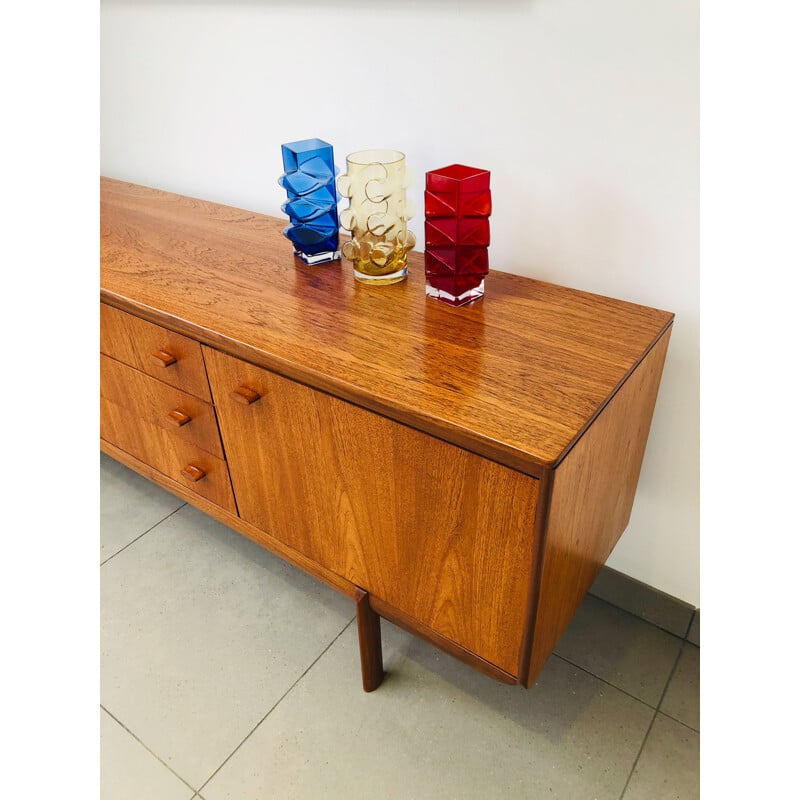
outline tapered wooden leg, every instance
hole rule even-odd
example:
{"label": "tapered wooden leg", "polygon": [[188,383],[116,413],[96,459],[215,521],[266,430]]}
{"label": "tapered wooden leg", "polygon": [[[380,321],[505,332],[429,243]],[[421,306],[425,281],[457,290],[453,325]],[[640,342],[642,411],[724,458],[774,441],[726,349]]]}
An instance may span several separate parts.
{"label": "tapered wooden leg", "polygon": [[358,631],[363,687],[365,692],[370,692],[378,688],[381,684],[384,676],[380,624],[380,617],[370,606],[368,593],[358,588],[356,598],[356,615]]}

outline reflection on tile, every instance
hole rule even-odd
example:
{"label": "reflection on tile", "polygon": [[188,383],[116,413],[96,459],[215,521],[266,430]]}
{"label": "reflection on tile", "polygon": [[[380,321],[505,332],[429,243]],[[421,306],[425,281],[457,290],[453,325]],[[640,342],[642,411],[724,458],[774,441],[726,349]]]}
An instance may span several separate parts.
{"label": "reflection on tile", "polygon": [[101,452],[100,473],[100,549],[101,562],[110,557],[179,508],[184,505],[183,501]]}
{"label": "reflection on tile", "polygon": [[101,751],[101,781],[100,794],[101,800],[178,800],[189,800],[194,797],[194,791],[168,769],[109,715],[101,709],[100,743]]}
{"label": "reflection on tile", "polygon": [[554,650],[557,654],[654,707],[658,704],[682,644],[680,639],[628,613],[588,594]]}
{"label": "reflection on tile", "polygon": [[[189,505],[184,507],[101,568],[102,649],[101,692],[103,705],[178,774],[198,789],[354,616],[352,602]],[[359,674],[354,672],[340,690],[360,687]]]}
{"label": "reflection on tile", "polygon": [[700,769],[699,734],[683,725],[658,713],[622,800],[693,800],[700,797]]}
{"label": "reflection on tile", "polygon": [[380,689],[367,695],[354,685],[359,663],[355,625],[344,633],[201,791],[206,800],[252,800],[270,797],[317,800],[324,785],[326,797],[379,798],[390,800],[441,798],[547,798],[569,800],[618,800],[654,713],[652,709],[555,656],[549,660],[532,690],[502,685],[383,621],[385,665],[389,674]]}
{"label": "reflection on tile", "polygon": [[700,649],[687,642],[683,648],[674,674],[670,682],[660,707],[661,711],[697,731],[700,731]]}

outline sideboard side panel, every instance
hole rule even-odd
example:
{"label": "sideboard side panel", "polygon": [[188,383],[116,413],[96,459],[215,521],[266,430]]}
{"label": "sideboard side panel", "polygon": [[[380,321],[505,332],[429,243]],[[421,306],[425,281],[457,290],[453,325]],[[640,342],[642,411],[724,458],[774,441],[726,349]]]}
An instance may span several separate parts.
{"label": "sideboard side panel", "polygon": [[670,326],[555,471],[542,562],[530,664],[526,685],[531,686],[627,525],[630,517],[671,330]]}

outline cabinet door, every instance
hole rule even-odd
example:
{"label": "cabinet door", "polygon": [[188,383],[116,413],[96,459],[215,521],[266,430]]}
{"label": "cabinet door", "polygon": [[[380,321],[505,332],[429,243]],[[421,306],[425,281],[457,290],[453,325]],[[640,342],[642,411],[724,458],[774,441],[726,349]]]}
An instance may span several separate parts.
{"label": "cabinet door", "polygon": [[530,580],[537,480],[356,406],[205,347],[205,359],[233,487],[241,517],[510,674],[517,675]]}

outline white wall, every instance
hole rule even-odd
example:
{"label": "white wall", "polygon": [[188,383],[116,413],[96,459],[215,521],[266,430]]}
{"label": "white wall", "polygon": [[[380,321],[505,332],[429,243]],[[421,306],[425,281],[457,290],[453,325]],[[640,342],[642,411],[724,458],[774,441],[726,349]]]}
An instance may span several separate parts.
{"label": "white wall", "polygon": [[631,523],[609,560],[609,566],[699,606],[699,289],[698,0],[524,0],[466,1],[204,0],[103,0],[101,7],[102,174],[275,215],[285,197],[278,185],[281,143],[316,135],[334,144],[337,164],[351,151],[373,146],[402,149],[418,178],[410,191],[419,211],[411,225],[421,242],[424,171],[458,161],[491,170],[493,195],[491,267],[674,311],[676,320]]}

